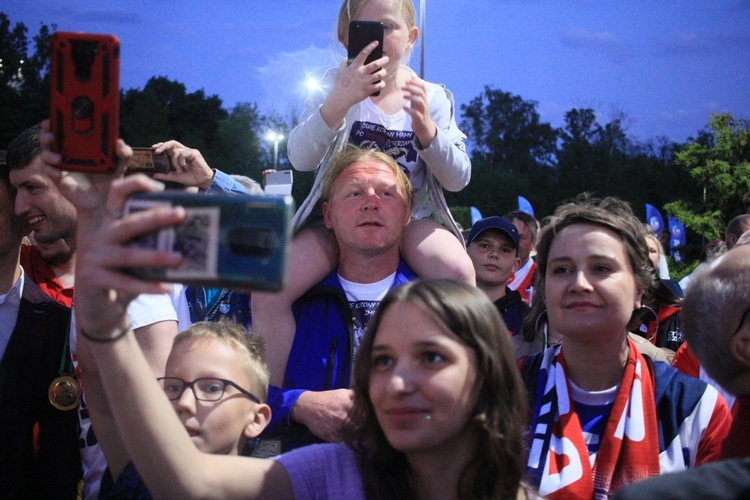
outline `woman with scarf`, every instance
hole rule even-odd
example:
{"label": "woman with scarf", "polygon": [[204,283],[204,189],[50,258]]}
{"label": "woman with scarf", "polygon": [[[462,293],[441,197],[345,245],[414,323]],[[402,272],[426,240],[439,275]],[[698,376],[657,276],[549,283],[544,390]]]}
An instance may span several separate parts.
{"label": "woman with scarf", "polygon": [[546,308],[539,319],[548,321],[548,328],[563,337],[561,343],[522,361],[522,370],[532,410],[527,467],[528,481],[539,489],[540,494],[550,498],[605,498],[623,485],[665,473],[682,470],[715,459],[731,419],[725,403],[715,389],[698,380],[678,374],[673,368],[640,353],[628,336],[628,327],[651,297],[657,277],[650,263],[641,228],[629,205],[617,199],[608,198],[600,202],[586,201],[560,206],[542,233],[537,248],[538,277],[533,302],[544,301]]}

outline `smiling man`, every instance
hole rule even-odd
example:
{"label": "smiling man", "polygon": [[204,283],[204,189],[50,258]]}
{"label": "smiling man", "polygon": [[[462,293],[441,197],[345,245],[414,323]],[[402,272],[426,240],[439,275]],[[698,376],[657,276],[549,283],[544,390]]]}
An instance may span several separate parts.
{"label": "smiling man", "polygon": [[283,387],[270,387],[269,403],[273,411],[273,420],[264,438],[283,436],[282,447],[286,450],[320,440],[336,441],[351,404],[350,377],[353,358],[368,321],[389,289],[414,278],[414,274],[400,258],[399,253],[403,232],[409,221],[413,197],[411,186],[404,174],[389,156],[379,152],[351,149],[340,154],[329,168],[323,181],[324,223],[338,243],[339,257],[338,268],[294,303],[293,309],[297,326],[294,336],[288,339],[276,334],[265,338],[269,368],[283,374]]}
{"label": "smiling man", "polygon": [[[0,444],[0,468],[3,478],[0,482],[0,498],[76,498],[77,486],[81,473],[77,439],[77,413],[69,407],[76,401],[68,392],[56,389],[75,387],[75,379],[61,377],[61,358],[66,351],[70,310],[53,301],[26,275],[19,263],[22,236],[28,235],[29,229],[24,220],[14,214],[14,191],[9,182],[3,153],[0,157]],[[38,440],[34,436],[35,426],[38,430]]]}
{"label": "smiling man", "polygon": [[32,279],[46,293],[58,302],[68,307],[72,305],[75,261],[74,257],[77,216],[75,208],[60,192],[44,170],[40,160],[42,149],[40,141],[41,127],[35,126],[25,130],[15,138],[9,147],[7,161],[10,181],[16,192],[15,203],[15,215],[26,221],[33,234],[33,238],[40,246],[30,246],[26,245],[22,246],[21,264]]}

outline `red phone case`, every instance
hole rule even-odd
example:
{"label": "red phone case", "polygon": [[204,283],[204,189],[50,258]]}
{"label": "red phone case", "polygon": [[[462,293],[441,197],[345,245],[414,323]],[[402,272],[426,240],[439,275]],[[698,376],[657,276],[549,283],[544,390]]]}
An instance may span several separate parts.
{"label": "red phone case", "polygon": [[104,35],[66,32],[55,32],[52,37],[51,72],[51,129],[55,136],[54,150],[62,155],[61,169],[74,171],[95,172],[112,172],[117,166],[115,147],[119,132],[119,61],[120,49],[119,40],[113,35]]}

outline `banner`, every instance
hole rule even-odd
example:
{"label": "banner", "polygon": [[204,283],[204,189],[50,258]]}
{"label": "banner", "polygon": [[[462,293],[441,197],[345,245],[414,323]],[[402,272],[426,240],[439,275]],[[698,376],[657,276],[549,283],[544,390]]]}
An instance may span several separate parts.
{"label": "banner", "polygon": [[476,207],[472,206],[470,208],[471,223],[472,227],[477,221],[482,219],[483,218],[481,213]]}
{"label": "banner", "polygon": [[662,216],[658,210],[653,206],[649,204],[646,204],[646,220],[649,225],[657,236],[661,231],[665,229],[664,220]]}
{"label": "banner", "polygon": [[533,216],[534,216],[534,211],[529,201],[525,198],[521,196],[518,196],[518,210],[528,213]]}
{"label": "banner", "polygon": [[682,256],[680,252],[676,250],[685,246],[685,227],[677,217],[669,216],[669,248],[672,249],[672,257],[678,262],[682,262]]}
{"label": "banner", "polygon": [[671,254],[675,261],[680,262],[682,261],[682,256],[678,249],[682,248],[686,243],[686,233],[684,225],[675,217],[669,216],[668,220],[670,236],[670,249],[672,250]]}

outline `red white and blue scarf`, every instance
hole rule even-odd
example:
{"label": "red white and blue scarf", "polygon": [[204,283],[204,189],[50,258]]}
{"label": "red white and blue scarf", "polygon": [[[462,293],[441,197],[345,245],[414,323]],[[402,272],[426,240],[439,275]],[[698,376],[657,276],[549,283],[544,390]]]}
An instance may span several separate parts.
{"label": "red white and blue scarf", "polygon": [[544,353],[536,382],[536,398],[530,436],[530,450],[527,465],[528,482],[538,487],[540,495],[551,498],[605,498],[621,486],[660,474],[658,429],[654,395],[654,382],[651,367],[629,339],[629,352],[621,384],[606,425],[598,452],[592,467],[580,423],[570,396],[567,371],[562,346],[549,349]]}

